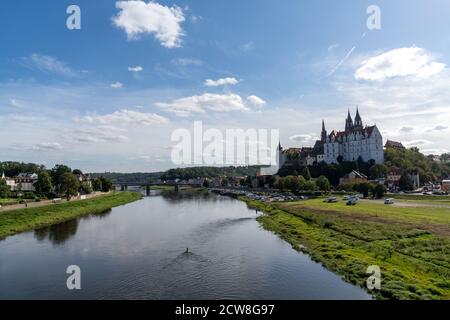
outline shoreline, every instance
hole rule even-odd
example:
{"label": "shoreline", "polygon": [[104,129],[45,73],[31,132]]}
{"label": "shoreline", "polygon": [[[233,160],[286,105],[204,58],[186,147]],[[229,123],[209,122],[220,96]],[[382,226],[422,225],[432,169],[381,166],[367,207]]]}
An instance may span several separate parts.
{"label": "shoreline", "polygon": [[0,240],[16,234],[41,228],[46,227],[91,214],[101,213],[112,208],[123,205],[142,199],[142,195],[135,192],[117,192],[90,198],[92,199],[80,200],[58,204],[52,204],[31,208],[26,208],[0,212]]}
{"label": "shoreline", "polygon": [[[257,218],[263,228],[276,234],[282,239],[290,244],[294,250],[308,254],[312,260],[320,263],[327,269],[341,276],[343,280],[363,288],[376,299],[400,299],[404,300],[415,299],[450,299],[450,284],[448,280],[450,275],[450,269],[445,257],[441,258],[433,256],[433,252],[426,252],[432,250],[431,245],[440,246],[435,250],[438,255],[449,246],[449,237],[434,234],[432,228],[428,230],[418,230],[412,227],[392,226],[375,221],[364,221],[349,217],[328,208],[317,209],[308,207],[308,200],[297,202],[266,203],[240,196],[236,198],[246,203],[248,207],[262,211],[263,215]],[[368,290],[366,284],[367,278],[371,275],[366,273],[369,265],[380,265],[382,283],[381,290]],[[321,207],[316,200],[315,205]],[[413,248],[408,248],[409,243]]]}

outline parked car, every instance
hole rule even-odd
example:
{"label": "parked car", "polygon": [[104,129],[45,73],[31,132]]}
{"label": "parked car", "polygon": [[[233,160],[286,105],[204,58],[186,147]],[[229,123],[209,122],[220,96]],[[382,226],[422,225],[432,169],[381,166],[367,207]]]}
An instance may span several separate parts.
{"label": "parked car", "polygon": [[388,204],[394,204],[394,199],[390,198],[386,198],[388,199],[385,199],[384,204],[390,205]]}
{"label": "parked car", "polygon": [[324,198],[323,202],[330,203],[334,203],[338,202],[338,199],[335,197],[329,197],[325,199]]}
{"label": "parked car", "polygon": [[346,205],[356,205],[358,201],[358,198],[354,197],[352,197],[348,199],[346,203]]}

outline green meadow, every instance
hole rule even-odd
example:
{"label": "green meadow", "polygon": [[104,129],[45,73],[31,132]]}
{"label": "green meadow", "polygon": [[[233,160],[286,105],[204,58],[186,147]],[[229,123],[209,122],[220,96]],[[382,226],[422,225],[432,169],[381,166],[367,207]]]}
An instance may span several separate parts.
{"label": "green meadow", "polygon": [[257,208],[266,213],[258,218],[263,227],[274,232],[292,245],[294,249],[308,253],[312,259],[321,263],[330,270],[342,276],[344,280],[366,288],[366,280],[371,275],[366,273],[368,265],[378,265],[381,270],[381,290],[368,290],[376,299],[450,299],[450,207],[416,207],[412,206],[402,207],[367,201],[360,202],[355,206],[346,206],[342,199],[337,203],[324,203],[323,199],[278,203],[265,203],[244,199],[250,207]]}

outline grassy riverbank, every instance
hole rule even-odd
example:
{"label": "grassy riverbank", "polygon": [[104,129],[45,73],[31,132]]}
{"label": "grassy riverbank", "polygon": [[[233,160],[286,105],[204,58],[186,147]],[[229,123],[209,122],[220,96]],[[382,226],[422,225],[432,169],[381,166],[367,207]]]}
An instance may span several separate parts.
{"label": "grassy riverbank", "polygon": [[259,218],[264,228],[272,231],[291,244],[294,249],[306,252],[315,260],[320,262],[328,269],[341,275],[345,280],[365,288],[368,275],[366,271],[369,265],[378,265],[381,270],[381,289],[369,292],[379,299],[450,299],[450,208],[397,207],[374,203],[361,202],[356,206],[345,206],[344,202],[334,203],[323,203],[321,199],[284,203],[269,204],[243,199],[251,206],[267,213]]}
{"label": "grassy riverbank", "polygon": [[22,209],[0,213],[0,238],[4,238],[11,235],[25,231],[31,230],[63,222],[84,215],[100,213],[112,208],[132,202],[143,198],[139,193],[127,192],[121,192],[101,196],[91,199],[64,203],[33,208]]}

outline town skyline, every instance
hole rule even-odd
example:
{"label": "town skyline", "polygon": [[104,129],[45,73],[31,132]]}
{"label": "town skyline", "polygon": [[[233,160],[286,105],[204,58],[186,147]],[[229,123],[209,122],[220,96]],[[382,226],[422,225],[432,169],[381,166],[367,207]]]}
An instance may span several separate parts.
{"label": "town skyline", "polygon": [[[69,30],[66,26],[68,4],[44,2],[37,4],[22,1],[6,4],[0,19],[0,35],[9,46],[0,53],[0,125],[5,132],[15,132],[0,142],[0,161],[18,161],[38,163],[51,167],[61,162],[88,172],[155,172],[177,167],[171,162],[172,132],[180,128],[191,128],[194,121],[202,121],[206,127],[221,130],[240,128],[279,129],[281,144],[296,147],[312,145],[320,136],[320,126],[323,118],[330,129],[343,130],[342,114],[350,108],[353,113],[357,105],[364,114],[364,122],[378,125],[384,140],[400,141],[407,147],[418,147],[423,154],[441,154],[449,152],[448,126],[450,95],[446,89],[450,84],[450,39],[441,36],[440,30],[450,17],[449,10],[437,9],[447,5],[425,7],[419,3],[379,1],[382,28],[370,31],[366,26],[368,1],[352,4],[337,4],[321,1],[316,4],[290,2],[276,7],[268,1],[242,3],[235,1],[219,4],[189,3],[185,1],[131,2],[108,1],[94,5],[88,1],[80,0],[81,30]],[[134,25],[128,18],[138,12],[157,15],[154,21]],[[411,17],[417,16],[434,22],[418,26]],[[284,16],[283,22],[267,23],[275,15]],[[33,12],[47,12],[45,19]]]}

